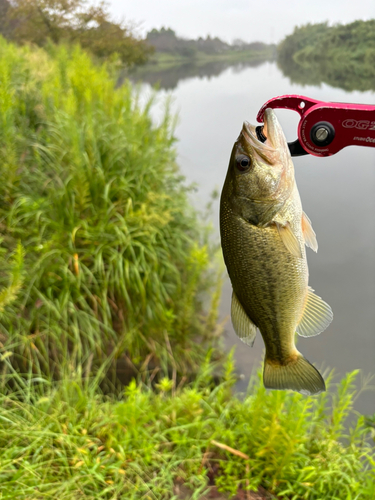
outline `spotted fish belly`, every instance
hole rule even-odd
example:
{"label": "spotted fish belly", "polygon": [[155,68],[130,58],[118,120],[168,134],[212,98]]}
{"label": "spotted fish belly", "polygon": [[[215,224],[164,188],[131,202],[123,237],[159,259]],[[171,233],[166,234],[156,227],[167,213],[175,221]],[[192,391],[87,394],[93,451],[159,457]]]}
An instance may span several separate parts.
{"label": "spotted fish belly", "polygon": [[271,224],[267,227],[260,228],[249,223],[231,211],[230,207],[223,205],[221,219],[222,247],[225,261],[234,291],[248,316],[259,329],[263,337],[269,358],[282,361],[289,357],[294,348],[294,336],[296,327],[302,314],[308,286],[308,270],[303,246],[303,258],[298,258],[289,252],[281,240],[275,224]]}

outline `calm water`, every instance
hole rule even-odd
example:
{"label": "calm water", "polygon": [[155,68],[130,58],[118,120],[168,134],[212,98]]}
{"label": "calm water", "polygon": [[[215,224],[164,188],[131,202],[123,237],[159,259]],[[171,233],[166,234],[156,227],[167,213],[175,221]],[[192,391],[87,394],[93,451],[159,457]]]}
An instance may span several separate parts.
{"label": "calm water", "polygon": [[[298,340],[298,349],[312,362],[322,369],[333,368],[340,376],[359,367],[364,375],[375,374],[375,148],[349,147],[330,158],[301,157],[294,160],[297,181],[304,209],[311,220],[318,238],[319,250],[317,254],[308,249],[307,254],[310,272],[310,284],[322,298],[330,304],[334,313],[334,319],[330,327],[318,337]],[[197,189],[193,196],[194,204],[203,209],[215,189],[221,191],[232,146],[239,133],[244,119],[256,124],[256,115],[261,105],[274,96],[285,94],[299,94],[322,100],[374,104],[374,92],[348,92],[325,85],[317,87],[294,84],[282,74],[275,64],[269,62],[257,67],[226,68],[220,74],[208,77],[188,76],[175,82],[173,91],[160,90],[160,105],[154,111],[156,120],[160,116],[164,97],[172,95],[173,102],[172,109],[180,115],[176,132],[179,163],[187,181],[196,183]],[[263,355],[263,342],[259,333],[252,349],[237,341],[229,319],[226,325],[225,343],[228,348],[237,344],[236,354],[238,371],[245,376],[239,384],[239,390],[245,390],[251,370],[258,367]],[[283,110],[276,112],[289,141],[297,139],[298,113]],[[366,392],[359,398],[358,409],[366,413],[375,412],[375,392]],[[231,287],[229,281],[224,284],[220,315],[225,318],[230,312]],[[218,199],[213,206],[213,223],[218,238]],[[145,95],[151,92],[151,87],[145,83],[142,89]]]}

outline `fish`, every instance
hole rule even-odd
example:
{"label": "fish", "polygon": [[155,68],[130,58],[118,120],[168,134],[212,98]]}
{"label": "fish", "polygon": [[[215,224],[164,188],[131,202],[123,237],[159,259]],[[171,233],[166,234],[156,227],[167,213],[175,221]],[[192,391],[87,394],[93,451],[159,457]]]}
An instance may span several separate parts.
{"label": "fish", "polygon": [[222,252],[232,286],[231,319],[236,334],[245,344],[252,346],[259,329],[265,343],[265,357],[263,367],[263,383],[267,389],[292,390],[308,396],[325,391],[325,383],[321,374],[297,349],[295,343],[296,333],[303,337],[315,336],[324,331],[334,318],[331,307],[318,296],[308,284],[309,276],[305,246],[317,252],[318,246],[316,236],[309,218],[303,211],[294,175],[294,168],[286,139],[274,111],[268,107],[265,112],[263,131],[259,140],[255,126],[245,121],[241,132],[233,147],[220,201],[220,228]]}

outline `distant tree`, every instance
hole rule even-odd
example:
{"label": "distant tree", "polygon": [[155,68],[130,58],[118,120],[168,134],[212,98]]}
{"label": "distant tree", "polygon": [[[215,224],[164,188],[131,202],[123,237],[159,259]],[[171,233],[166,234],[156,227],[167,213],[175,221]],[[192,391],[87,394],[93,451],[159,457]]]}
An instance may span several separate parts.
{"label": "distant tree", "polygon": [[199,49],[208,54],[218,54],[224,52],[229,49],[230,49],[230,46],[226,43],[221,40],[217,37],[213,38],[212,39],[210,35],[207,35],[206,39],[200,39],[198,42]]}
{"label": "distant tree", "polygon": [[241,39],[237,38],[233,40],[232,45],[232,46],[237,47],[241,47],[247,44],[246,43],[246,42]]}
{"label": "distant tree", "polygon": [[287,60],[293,59],[294,55],[305,48],[311,47],[317,44],[317,42],[324,38],[331,29],[326,21],[323,23],[311,24],[309,23],[302,26],[296,27],[291,35],[286,36],[284,40],[282,40],[278,46],[278,59]]}
{"label": "distant tree", "polygon": [[8,29],[7,17],[7,13],[10,7],[8,0],[0,0],[0,34],[7,36]]}
{"label": "distant tree", "polygon": [[333,86],[351,90],[375,90],[375,18],[366,21],[358,20],[345,25],[337,24],[330,27],[327,23],[309,24],[295,28],[294,32],[286,37],[278,46],[278,63],[283,72],[296,82],[318,84],[325,82]]}
{"label": "distant tree", "polygon": [[176,34],[172,29],[163,27],[159,30],[154,28],[147,34],[146,41],[153,46],[157,52],[173,54],[192,59],[202,53],[210,56],[227,53],[231,51],[245,51],[269,53],[275,46],[266,44],[261,42],[256,42],[248,43],[238,39],[234,41],[232,45],[228,44],[217,37],[212,37],[208,35],[204,38],[200,37],[196,40],[180,38]]}
{"label": "distant tree", "polygon": [[147,35],[146,41],[151,45],[157,50],[161,52],[171,53],[178,54],[184,57],[194,57],[197,51],[196,44],[195,40],[188,40],[181,38],[177,37],[175,31],[169,28],[162,27],[160,30],[154,29],[150,31]]}
{"label": "distant tree", "polygon": [[[106,4],[102,2],[96,6],[89,5],[87,0],[10,0],[3,23],[7,28],[8,38],[21,43],[29,42],[43,46],[49,39],[58,44],[63,41],[79,43],[82,47],[86,48],[98,56],[107,56],[114,53],[118,54],[122,61],[129,65],[145,62],[153,51],[152,47],[148,46],[145,42],[134,35],[131,29],[122,22],[118,23],[111,20]],[[3,4],[5,0],[0,0]]]}

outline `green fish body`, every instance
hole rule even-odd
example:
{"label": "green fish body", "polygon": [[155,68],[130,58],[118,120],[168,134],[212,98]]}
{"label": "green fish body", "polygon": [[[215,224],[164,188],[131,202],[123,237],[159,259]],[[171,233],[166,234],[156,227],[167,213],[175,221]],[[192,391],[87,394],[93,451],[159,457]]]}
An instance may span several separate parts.
{"label": "green fish body", "polygon": [[249,345],[253,344],[258,328],[262,335],[266,349],[263,380],[265,387],[273,389],[290,389],[306,394],[315,394],[325,390],[324,381],[320,374],[296,349],[294,340],[296,332],[305,337],[316,335],[324,330],[332,320],[333,315],[329,306],[308,287],[308,269],[305,250],[305,244],[317,251],[316,237],[309,220],[302,210],[301,202],[294,177],[294,169],[285,137],[272,109],[266,109],[264,131],[267,138],[265,144],[258,140],[253,126],[245,122],[241,133],[233,148],[228,170],[221,197],[220,212],[221,241],[224,258],[233,288],[231,316],[234,329],[242,341]]}

